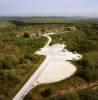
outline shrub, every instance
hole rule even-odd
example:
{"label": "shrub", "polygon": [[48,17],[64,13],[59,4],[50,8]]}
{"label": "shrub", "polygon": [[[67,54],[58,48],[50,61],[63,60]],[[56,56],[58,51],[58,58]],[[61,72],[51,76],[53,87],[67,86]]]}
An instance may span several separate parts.
{"label": "shrub", "polygon": [[24,33],[23,37],[25,38],[29,38],[29,34],[28,33]]}
{"label": "shrub", "polygon": [[79,92],[79,94],[80,100],[98,100],[98,92],[96,90],[88,89],[89,90],[84,90]]}
{"label": "shrub", "polygon": [[44,97],[48,97],[51,96],[52,93],[50,89],[49,88],[47,89],[42,92],[41,91],[41,95]]}
{"label": "shrub", "polygon": [[8,55],[4,57],[0,64],[1,65],[3,69],[9,69],[14,68],[11,66],[16,66],[19,62],[18,58],[14,55]]}

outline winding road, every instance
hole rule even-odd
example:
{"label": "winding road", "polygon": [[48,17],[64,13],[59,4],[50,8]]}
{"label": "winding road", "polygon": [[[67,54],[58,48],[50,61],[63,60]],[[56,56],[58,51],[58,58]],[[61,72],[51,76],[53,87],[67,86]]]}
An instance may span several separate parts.
{"label": "winding road", "polygon": [[[66,78],[71,76],[72,75],[73,75],[76,70],[76,67],[67,61],[68,60],[73,60],[74,57],[76,60],[81,59],[81,56],[77,53],[78,54],[74,54],[64,49],[64,45],[62,44],[54,45],[53,47],[49,47],[49,43],[50,44],[52,40],[50,36],[48,35],[57,34],[55,33],[49,33],[42,36],[45,36],[48,40],[48,41],[45,45],[41,50],[42,51],[38,51],[37,54],[40,53],[38,54],[43,53],[41,54],[46,56],[46,58],[43,62],[38,68],[35,72],[25,84],[16,95],[13,99],[14,100],[23,100],[23,99],[31,89],[35,88],[36,86],[42,83],[47,83],[47,81],[50,82],[56,82],[61,80],[65,78],[65,76],[67,76]],[[48,80],[45,80],[45,78],[48,78]],[[55,70],[57,72],[52,72]],[[46,77],[47,72],[48,74]],[[62,67],[62,68],[60,67],[61,65]],[[53,67],[54,69],[54,70],[52,69]],[[51,76],[50,74],[51,72]],[[56,61],[58,62],[55,62]]]}
{"label": "winding road", "polygon": [[[53,55],[49,55],[49,57],[48,55],[42,64],[41,64],[37,70],[30,78],[25,84],[22,88],[16,95],[13,99],[14,100],[23,100],[24,96],[33,88],[37,86],[38,83],[37,80],[46,67],[50,60],[51,60],[52,56]],[[44,47],[45,48],[47,48],[52,40],[50,36],[46,35],[44,35],[47,39],[48,37],[48,41]]]}

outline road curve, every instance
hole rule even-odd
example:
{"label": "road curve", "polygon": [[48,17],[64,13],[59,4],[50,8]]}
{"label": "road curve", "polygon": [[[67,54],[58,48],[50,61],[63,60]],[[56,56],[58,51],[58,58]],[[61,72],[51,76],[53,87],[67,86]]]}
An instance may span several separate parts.
{"label": "road curve", "polygon": [[52,40],[52,38],[50,36],[46,35],[43,36],[45,37],[49,40],[48,41],[43,48],[47,48],[51,42]]}

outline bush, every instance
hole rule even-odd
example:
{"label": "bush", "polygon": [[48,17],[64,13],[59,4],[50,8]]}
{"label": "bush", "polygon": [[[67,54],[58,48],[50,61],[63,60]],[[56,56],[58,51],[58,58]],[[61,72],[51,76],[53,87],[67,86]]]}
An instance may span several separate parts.
{"label": "bush", "polygon": [[28,53],[24,55],[24,58],[27,59],[32,60],[34,55],[30,53]]}
{"label": "bush", "polygon": [[32,95],[32,93],[30,91],[29,94],[26,95],[23,100],[33,100]]}
{"label": "bush", "polygon": [[19,62],[18,58],[14,55],[7,55],[1,60],[0,61],[0,67],[4,69],[10,69],[14,67],[12,66],[16,66]]}
{"label": "bush", "polygon": [[41,91],[41,95],[44,97],[48,97],[51,96],[52,93],[50,89],[49,88],[47,89],[42,92]]}
{"label": "bush", "polygon": [[72,93],[67,95],[66,96],[66,100],[80,100],[79,97],[80,96],[76,93]]}
{"label": "bush", "polygon": [[45,100],[80,100],[79,97],[80,96],[76,93],[69,93],[71,94],[62,95],[50,97]]}
{"label": "bush", "polygon": [[29,34],[28,33],[24,33],[23,37],[25,38],[29,38]]}
{"label": "bush", "polygon": [[98,92],[96,90],[88,89],[89,90],[84,90],[79,92],[79,94],[80,100],[98,100]]}

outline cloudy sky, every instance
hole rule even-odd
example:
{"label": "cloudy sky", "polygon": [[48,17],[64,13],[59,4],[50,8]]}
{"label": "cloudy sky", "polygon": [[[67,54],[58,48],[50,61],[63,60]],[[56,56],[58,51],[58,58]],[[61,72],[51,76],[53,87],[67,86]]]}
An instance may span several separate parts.
{"label": "cloudy sky", "polygon": [[98,17],[98,0],[0,0],[0,16],[83,16]]}

